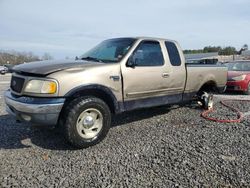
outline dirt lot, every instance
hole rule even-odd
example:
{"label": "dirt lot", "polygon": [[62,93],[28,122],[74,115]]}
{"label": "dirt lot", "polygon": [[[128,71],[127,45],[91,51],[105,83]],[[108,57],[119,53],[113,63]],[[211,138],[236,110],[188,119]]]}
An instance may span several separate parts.
{"label": "dirt lot", "polygon": [[[241,123],[224,124],[207,121],[200,117],[201,109],[195,104],[183,106],[161,107],[144,110],[140,110],[116,116],[113,120],[113,125],[106,139],[101,143],[93,147],[82,150],[76,150],[66,143],[58,132],[44,127],[36,127],[21,123],[17,123],[11,116],[7,115],[4,109],[3,93],[8,87],[10,76],[0,76],[0,187],[118,187],[198,187],[250,187],[250,123],[249,116]],[[217,102],[223,98],[233,98],[250,99],[250,97],[237,94],[215,96],[217,112],[212,115],[219,117],[233,118],[234,114],[222,106]],[[247,115],[250,110],[250,104],[245,102],[232,102],[232,106],[237,106]]]}

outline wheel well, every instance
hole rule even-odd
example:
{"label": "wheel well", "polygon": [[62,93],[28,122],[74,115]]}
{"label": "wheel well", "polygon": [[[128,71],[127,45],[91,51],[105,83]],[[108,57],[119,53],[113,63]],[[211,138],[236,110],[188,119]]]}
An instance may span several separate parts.
{"label": "wheel well", "polygon": [[91,96],[96,97],[103,100],[109,107],[112,114],[116,112],[116,102],[114,98],[114,96],[112,96],[103,90],[99,89],[84,89],[76,92],[72,95],[68,97],[67,98],[64,105],[70,102],[76,98],[86,96]]}
{"label": "wheel well", "polygon": [[198,94],[201,94],[203,92],[217,92],[218,91],[216,82],[214,81],[209,81],[207,82],[201,86],[201,87],[198,92]]}

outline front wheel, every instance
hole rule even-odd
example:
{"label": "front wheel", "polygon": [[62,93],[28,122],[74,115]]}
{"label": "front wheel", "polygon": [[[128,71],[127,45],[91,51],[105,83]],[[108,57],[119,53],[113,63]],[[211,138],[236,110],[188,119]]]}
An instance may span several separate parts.
{"label": "front wheel", "polygon": [[111,113],[109,108],[105,102],[98,98],[92,97],[84,97],[73,100],[66,108],[65,113],[66,119],[64,125],[64,132],[67,140],[73,145],[78,148],[85,148],[96,144],[103,140],[107,134],[109,130],[111,122]]}

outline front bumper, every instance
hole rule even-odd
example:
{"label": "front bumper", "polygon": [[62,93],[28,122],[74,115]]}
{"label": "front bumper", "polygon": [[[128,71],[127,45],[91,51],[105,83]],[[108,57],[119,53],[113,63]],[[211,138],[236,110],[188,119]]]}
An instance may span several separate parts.
{"label": "front bumper", "polygon": [[227,90],[238,91],[247,91],[248,87],[248,83],[244,80],[240,80],[242,81],[228,81],[227,84]]}
{"label": "front bumper", "polygon": [[6,111],[10,114],[16,117],[17,120],[33,123],[31,124],[48,125],[56,125],[62,108],[65,100],[64,98],[39,98],[20,96],[22,97],[17,97],[11,94],[9,90],[4,93],[4,95],[6,106]]}

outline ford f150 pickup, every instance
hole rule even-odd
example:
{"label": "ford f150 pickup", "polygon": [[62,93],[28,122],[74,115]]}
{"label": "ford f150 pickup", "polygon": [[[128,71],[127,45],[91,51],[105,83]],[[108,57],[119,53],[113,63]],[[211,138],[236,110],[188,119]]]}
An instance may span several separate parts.
{"label": "ford f150 pickup", "polygon": [[35,124],[54,125],[60,125],[68,141],[75,146],[80,148],[84,148],[98,143],[107,135],[111,122],[111,114],[115,114],[136,109],[163,105],[176,104],[192,100],[197,97],[201,97],[203,92],[210,90],[224,91],[227,79],[227,68],[220,65],[192,65],[185,64],[185,59],[179,44],[175,41],[156,38],[139,37],[135,38],[119,38],[106,40],[101,43],[75,60],[53,61],[45,61],[22,64],[14,67],[10,87],[5,93],[5,100],[8,112],[13,115],[19,120]]}

